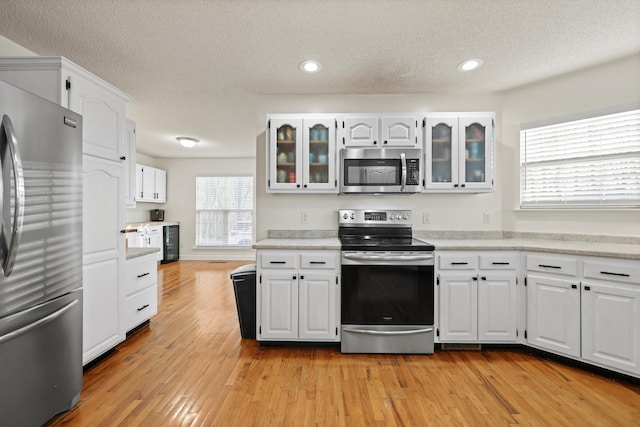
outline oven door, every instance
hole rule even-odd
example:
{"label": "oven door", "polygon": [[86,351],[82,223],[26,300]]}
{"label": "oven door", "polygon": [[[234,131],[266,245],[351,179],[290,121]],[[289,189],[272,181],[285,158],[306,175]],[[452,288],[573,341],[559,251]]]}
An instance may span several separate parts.
{"label": "oven door", "polygon": [[341,318],[343,324],[374,325],[434,325],[434,265],[403,265],[399,262],[385,265],[371,264],[342,265]]}

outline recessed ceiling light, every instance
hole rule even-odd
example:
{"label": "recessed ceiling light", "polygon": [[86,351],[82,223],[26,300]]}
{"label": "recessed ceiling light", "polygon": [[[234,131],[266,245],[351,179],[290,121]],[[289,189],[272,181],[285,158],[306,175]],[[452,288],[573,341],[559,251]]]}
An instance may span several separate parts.
{"label": "recessed ceiling light", "polygon": [[465,72],[474,70],[481,66],[484,62],[480,59],[470,59],[462,62],[457,66],[457,69],[462,72]]}
{"label": "recessed ceiling light", "polygon": [[310,73],[315,73],[321,70],[321,66],[317,61],[311,60],[307,60],[300,63],[300,68],[303,72]]}
{"label": "recessed ceiling light", "polygon": [[178,137],[176,138],[180,143],[181,145],[187,148],[191,148],[195,146],[199,141],[198,139],[190,137]]}

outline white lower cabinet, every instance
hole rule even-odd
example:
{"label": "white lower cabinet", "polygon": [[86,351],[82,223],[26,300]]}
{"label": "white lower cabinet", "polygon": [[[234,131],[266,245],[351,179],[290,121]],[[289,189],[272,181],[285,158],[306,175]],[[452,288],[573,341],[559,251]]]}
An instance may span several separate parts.
{"label": "white lower cabinet", "polygon": [[125,264],[125,273],[124,288],[122,293],[124,297],[121,303],[121,311],[120,316],[125,329],[127,332],[133,329],[157,314],[157,302],[158,298],[157,279],[157,265],[155,253],[139,257],[127,260]]}
{"label": "white lower cabinet", "polygon": [[517,294],[516,290],[518,261],[516,254],[507,252],[439,252],[438,257],[438,269],[437,278],[439,301],[439,323],[438,330],[440,342],[515,342],[517,325]]}
{"label": "white lower cabinet", "polygon": [[576,279],[547,277],[534,274],[527,274],[527,340],[528,344],[572,356],[580,356],[580,294],[579,285]]}
{"label": "white lower cabinet", "polygon": [[640,263],[633,261],[552,254],[527,255],[527,344],[628,374],[638,376],[640,372]]}
{"label": "white lower cabinet", "polygon": [[267,341],[339,341],[340,255],[339,251],[300,251],[278,250],[259,250],[257,254],[257,293],[257,339]]}
{"label": "white lower cabinet", "polygon": [[582,358],[601,365],[640,375],[640,263],[616,260],[586,259],[584,263],[584,277],[582,281]]}

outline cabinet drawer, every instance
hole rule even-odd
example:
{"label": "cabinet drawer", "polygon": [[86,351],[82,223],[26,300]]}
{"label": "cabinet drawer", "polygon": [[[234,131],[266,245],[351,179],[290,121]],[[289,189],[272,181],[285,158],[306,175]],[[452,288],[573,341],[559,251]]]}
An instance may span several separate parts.
{"label": "cabinet drawer", "polygon": [[631,262],[623,262],[617,263],[602,261],[593,261],[589,260],[584,262],[584,277],[604,280],[636,284],[640,284],[640,266],[637,261],[632,264]]}
{"label": "cabinet drawer", "polygon": [[499,254],[480,254],[480,269],[492,269],[509,270],[513,270],[517,268],[518,262],[518,258],[516,254],[510,254],[503,253]]}
{"label": "cabinet drawer", "polygon": [[128,331],[142,323],[157,314],[157,284],[129,296],[125,298],[123,317],[124,324],[126,331]]}
{"label": "cabinet drawer", "polygon": [[336,265],[336,255],[331,253],[302,253],[300,256],[300,268],[307,269],[335,269]]}
{"label": "cabinet drawer", "polygon": [[439,269],[444,270],[465,270],[476,269],[478,264],[477,257],[476,255],[466,254],[462,254],[458,255],[454,254],[441,254],[438,258],[438,265]]}
{"label": "cabinet drawer", "polygon": [[287,253],[277,252],[275,253],[262,253],[260,257],[260,267],[264,269],[297,269],[297,253]]}
{"label": "cabinet drawer", "polygon": [[564,258],[560,255],[553,256],[547,255],[528,255],[526,258],[527,270],[572,276],[576,276],[578,271],[578,259]]}
{"label": "cabinet drawer", "polygon": [[157,264],[155,254],[152,255],[126,260],[125,267],[124,295],[129,295],[140,290],[157,283]]}

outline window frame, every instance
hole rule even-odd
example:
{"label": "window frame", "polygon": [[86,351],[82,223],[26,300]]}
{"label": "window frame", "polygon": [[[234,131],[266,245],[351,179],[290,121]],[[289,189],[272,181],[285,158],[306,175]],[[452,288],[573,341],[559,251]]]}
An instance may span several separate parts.
{"label": "window frame", "polygon": [[[251,249],[255,239],[255,209],[256,187],[256,180],[254,175],[243,174],[241,175],[196,175],[195,184],[195,198],[194,237],[194,249],[229,249],[234,250]],[[251,209],[198,209],[199,200],[198,199],[198,179],[211,179],[214,178],[250,178],[252,185]],[[223,213],[225,219],[229,213],[251,213],[251,237],[249,243],[244,245],[229,245],[229,232],[226,219],[223,222],[225,229],[224,237],[227,244],[219,245],[207,245],[199,244],[199,221],[198,217],[200,212],[208,212]]]}
{"label": "window frame", "polygon": [[[574,200],[564,200],[560,197],[554,201],[534,200],[526,201],[524,190],[526,183],[526,167],[537,163],[525,161],[526,152],[522,151],[526,149],[523,135],[526,131],[550,126],[568,124],[572,122],[591,119],[597,119],[603,116],[621,113],[640,111],[640,102],[621,106],[590,111],[578,114],[568,115],[545,120],[526,123],[521,124],[519,135],[519,184],[518,188],[519,194],[519,210],[533,211],[538,210],[599,210],[640,209],[640,191],[637,199],[627,201],[621,198],[614,200],[593,200],[581,202]],[[538,162],[538,164],[559,165],[575,163],[583,159],[625,159],[629,158],[633,159],[640,156],[640,140],[638,140],[638,150],[630,150],[627,154],[607,155],[568,156],[563,159]]]}

